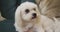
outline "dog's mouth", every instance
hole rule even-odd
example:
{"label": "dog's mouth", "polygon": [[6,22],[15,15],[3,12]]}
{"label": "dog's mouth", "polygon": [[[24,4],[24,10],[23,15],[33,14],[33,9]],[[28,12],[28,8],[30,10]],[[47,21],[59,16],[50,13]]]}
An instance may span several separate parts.
{"label": "dog's mouth", "polygon": [[33,16],[32,19],[35,19],[36,17],[37,16]]}

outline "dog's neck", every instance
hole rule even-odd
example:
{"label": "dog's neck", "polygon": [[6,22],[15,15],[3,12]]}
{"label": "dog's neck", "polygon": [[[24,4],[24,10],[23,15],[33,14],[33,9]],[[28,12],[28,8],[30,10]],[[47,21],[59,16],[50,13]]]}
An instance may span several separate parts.
{"label": "dog's neck", "polygon": [[22,21],[22,27],[26,27],[28,25],[34,25],[34,22],[32,21],[28,21],[28,22],[26,21]]}

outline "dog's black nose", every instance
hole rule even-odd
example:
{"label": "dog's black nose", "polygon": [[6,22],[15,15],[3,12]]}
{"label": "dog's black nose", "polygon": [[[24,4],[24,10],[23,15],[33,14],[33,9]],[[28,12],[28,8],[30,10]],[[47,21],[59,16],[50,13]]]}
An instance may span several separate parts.
{"label": "dog's black nose", "polygon": [[31,18],[36,18],[37,14],[36,16],[36,13],[31,14],[34,16]]}

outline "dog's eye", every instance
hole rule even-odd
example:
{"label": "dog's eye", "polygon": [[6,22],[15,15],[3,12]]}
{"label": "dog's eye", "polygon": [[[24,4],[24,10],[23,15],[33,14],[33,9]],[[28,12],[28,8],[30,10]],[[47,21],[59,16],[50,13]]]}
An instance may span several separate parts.
{"label": "dog's eye", "polygon": [[36,11],[36,9],[34,8],[32,9]]}
{"label": "dog's eye", "polygon": [[25,12],[28,13],[29,13],[29,9],[26,9]]}

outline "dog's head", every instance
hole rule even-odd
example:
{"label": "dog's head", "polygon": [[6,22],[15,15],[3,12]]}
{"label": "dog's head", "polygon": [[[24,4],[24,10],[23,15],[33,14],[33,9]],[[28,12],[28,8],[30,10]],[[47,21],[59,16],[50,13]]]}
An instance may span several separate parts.
{"label": "dog's head", "polygon": [[39,14],[41,13],[39,13],[37,5],[33,3],[29,2],[25,2],[23,3],[17,8],[15,16],[16,16],[17,19],[17,17],[21,19],[20,22],[21,20],[28,21],[33,21],[38,18],[36,17],[39,17]]}

